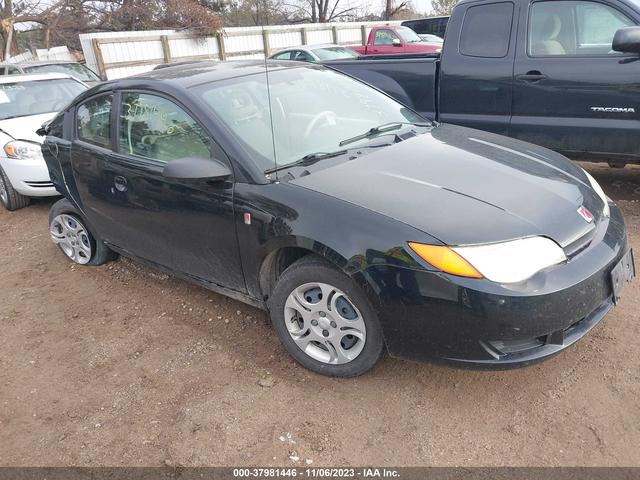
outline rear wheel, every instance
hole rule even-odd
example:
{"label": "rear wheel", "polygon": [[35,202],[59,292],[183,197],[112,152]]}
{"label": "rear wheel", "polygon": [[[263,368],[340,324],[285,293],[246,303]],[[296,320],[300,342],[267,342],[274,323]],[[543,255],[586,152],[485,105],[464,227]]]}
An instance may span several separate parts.
{"label": "rear wheel", "polygon": [[26,207],[30,202],[29,197],[23,196],[15,190],[9,179],[3,169],[0,166],[0,202],[7,210],[12,211]]}
{"label": "rear wheel", "polygon": [[49,214],[49,231],[52,240],[69,260],[82,265],[101,265],[117,257],[102,241],[97,240],[86,225],[84,220],[71,203],[64,199],[55,203],[52,207]]}
{"label": "rear wheel", "polygon": [[360,375],[372,368],[383,355],[384,345],[381,329],[376,315],[362,291],[349,277],[318,257],[304,257],[286,270],[279,279],[269,302],[271,317],[275,329],[285,348],[297,361],[307,368],[323,375],[347,377]]}

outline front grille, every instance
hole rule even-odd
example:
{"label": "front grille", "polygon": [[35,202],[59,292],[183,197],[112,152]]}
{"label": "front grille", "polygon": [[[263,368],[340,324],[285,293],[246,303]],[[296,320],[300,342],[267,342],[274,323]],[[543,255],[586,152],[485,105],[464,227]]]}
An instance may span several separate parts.
{"label": "front grille", "polygon": [[50,181],[25,181],[26,184],[31,187],[36,188],[50,188],[54,187],[53,183]]}
{"label": "front grille", "polygon": [[592,240],[596,233],[597,229],[594,224],[588,231],[581,235],[570,243],[564,247],[565,255],[570,259],[574,257],[586,249],[590,245]]}

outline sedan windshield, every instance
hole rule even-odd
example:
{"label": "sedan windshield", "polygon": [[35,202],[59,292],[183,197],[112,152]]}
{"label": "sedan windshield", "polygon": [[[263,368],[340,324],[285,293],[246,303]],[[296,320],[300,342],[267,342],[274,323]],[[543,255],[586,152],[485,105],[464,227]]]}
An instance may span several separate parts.
{"label": "sedan windshield", "polygon": [[48,79],[46,80],[28,81],[0,84],[0,120],[17,117],[47,113],[60,111],[80,93],[87,88],[83,84],[73,79]]}
{"label": "sedan windshield", "polygon": [[350,49],[343,47],[323,47],[321,48],[316,48],[312,50],[315,55],[322,61],[328,61],[333,60],[355,58],[359,55],[354,51]]}
{"label": "sedan windshield", "polygon": [[85,66],[77,63],[54,63],[52,64],[36,65],[23,68],[25,72],[33,74],[38,73],[64,73],[85,82],[97,82],[101,80],[95,73]]}
{"label": "sedan windshield", "polygon": [[406,43],[414,43],[423,41],[414,31],[407,27],[401,26],[397,27],[397,31],[402,37]]}
{"label": "sedan windshield", "polygon": [[[197,95],[237,137],[255,159],[258,166],[265,170],[291,163],[302,158],[319,152],[328,153],[342,150],[341,142],[383,125],[393,123],[427,123],[419,115],[378,91],[358,81],[329,69],[308,67],[269,70],[270,100],[267,94],[266,76],[262,73],[193,87]],[[356,147],[371,140],[370,136],[349,145]],[[271,104],[272,116],[268,113]],[[388,134],[395,135],[397,130]]]}

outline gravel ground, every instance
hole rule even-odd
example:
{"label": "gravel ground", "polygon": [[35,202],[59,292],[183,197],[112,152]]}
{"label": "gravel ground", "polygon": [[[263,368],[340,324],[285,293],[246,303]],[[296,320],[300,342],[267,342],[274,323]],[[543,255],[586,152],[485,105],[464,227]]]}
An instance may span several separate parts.
{"label": "gravel ground", "polygon": [[[526,369],[498,372],[466,371],[387,358],[367,376],[348,380],[324,378],[311,373],[294,363],[280,346],[263,312],[123,259],[101,267],[87,268],[70,265],[51,243],[46,230],[49,201],[43,201],[13,214],[0,209],[0,404],[0,465],[94,466],[99,465],[387,465],[391,466],[530,465],[640,465],[640,279],[625,288],[623,300],[591,334],[556,358]],[[601,165],[585,164],[625,212],[631,244],[640,253],[640,168],[612,169]]]}

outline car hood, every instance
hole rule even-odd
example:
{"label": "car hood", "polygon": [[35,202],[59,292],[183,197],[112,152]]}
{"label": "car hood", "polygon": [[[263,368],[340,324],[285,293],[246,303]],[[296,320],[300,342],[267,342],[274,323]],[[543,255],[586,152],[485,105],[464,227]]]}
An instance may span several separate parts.
{"label": "car hood", "polygon": [[36,130],[40,128],[44,123],[52,119],[58,112],[51,112],[42,114],[23,116],[4,120],[0,120],[0,130],[1,130],[15,139],[32,141],[38,143],[42,143],[43,138],[36,134]]}
{"label": "car hood", "polygon": [[[602,201],[591,187],[583,170],[564,157],[547,149],[498,135],[450,125],[439,125],[429,132],[335,165],[296,179],[292,183],[380,213],[410,225],[450,245],[485,243],[536,235],[548,236],[564,247],[591,231],[602,214]],[[587,222],[577,211],[582,205],[595,215],[595,222]]]}

